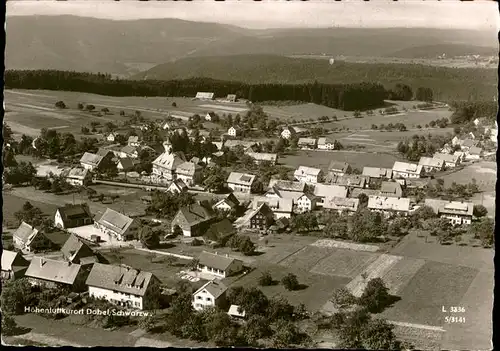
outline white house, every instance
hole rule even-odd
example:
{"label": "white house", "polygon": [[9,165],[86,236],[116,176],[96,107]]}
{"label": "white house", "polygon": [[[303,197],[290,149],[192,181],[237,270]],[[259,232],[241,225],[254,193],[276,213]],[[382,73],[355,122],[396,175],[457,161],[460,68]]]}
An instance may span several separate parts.
{"label": "white house", "polygon": [[184,181],[180,179],[175,179],[177,180],[172,181],[167,190],[168,191],[172,193],[180,193],[188,189],[188,187],[184,182]]}
{"label": "white house", "polygon": [[214,93],[212,92],[197,92],[195,99],[206,100],[213,100],[214,98]]}
{"label": "white house", "polygon": [[292,199],[280,198],[273,198],[257,196],[253,198],[252,208],[256,210],[263,204],[266,204],[270,208],[274,215],[275,219],[284,218],[291,218],[293,211],[293,204],[294,204]]}
{"label": "white house", "polygon": [[238,126],[231,126],[228,130],[227,134],[232,137],[238,137],[241,133],[241,128]]}
{"label": "white house", "polygon": [[208,121],[212,121],[214,119],[215,115],[215,113],[213,112],[208,112],[205,116],[205,120]]}
{"label": "white house", "polygon": [[93,217],[90,210],[88,205],[85,203],[80,204],[66,204],[65,206],[57,208],[54,218],[54,226],[60,228],[71,228],[88,225],[93,223]]}
{"label": "white house", "polygon": [[255,164],[259,164],[265,161],[269,162],[273,165],[277,164],[278,156],[276,153],[263,153],[251,152],[247,152],[246,154],[254,159]]}
{"label": "white house", "polygon": [[299,166],[299,167],[294,173],[294,178],[300,182],[302,182],[310,184],[315,184],[319,183],[323,174],[322,170],[321,169],[303,166]]}
{"label": "white house", "polygon": [[100,219],[94,222],[94,226],[102,232],[106,234],[110,235],[116,240],[122,241],[131,240],[136,238],[139,225],[137,220],[124,215],[112,209],[107,208],[103,215],[102,215]]}
{"label": "white house", "polygon": [[419,166],[420,164],[423,168],[424,172],[431,173],[429,172],[441,171],[445,168],[445,164],[444,160],[437,159],[435,158],[425,157],[421,157],[419,161]]}
{"label": "white house", "polygon": [[238,200],[232,192],[211,207],[215,210],[228,212],[233,210],[237,208],[240,204],[239,200]]}
{"label": "white house", "polygon": [[328,172],[330,177],[337,176],[343,176],[350,173],[352,169],[350,165],[346,162],[332,161],[329,166],[328,168]]}
{"label": "white house", "polygon": [[127,144],[129,146],[135,147],[139,147],[140,146],[139,137],[137,136],[129,136]]}
{"label": "white house", "polygon": [[206,283],[195,292],[193,294],[193,299],[192,303],[194,309],[200,311],[208,307],[223,306],[226,302],[226,295],[227,287],[219,280],[215,279]]}
{"label": "white house", "polygon": [[24,252],[34,252],[41,251],[50,247],[51,243],[49,239],[41,232],[33,226],[23,221],[18,228],[13,234],[13,243],[16,248],[21,250]]}
{"label": "white house", "polygon": [[450,219],[449,220],[453,225],[471,224],[472,221],[474,204],[470,202],[449,201],[437,199],[425,199],[425,205],[431,207],[437,215],[438,215],[442,218]]}
{"label": "white house", "polygon": [[474,146],[473,148],[472,146],[466,154],[466,159],[469,160],[480,160],[483,155],[483,150],[479,147]]}
{"label": "white house", "polygon": [[121,266],[97,263],[94,263],[89,275],[86,280],[86,284],[88,287],[89,296],[99,299],[103,299],[111,303],[124,307],[132,308],[140,310],[147,310],[153,308],[152,298],[155,298],[155,288],[159,290],[160,283],[159,279],[151,273]]}
{"label": "white house", "polygon": [[114,142],[117,135],[117,133],[113,132],[110,133],[106,136],[106,140],[109,142]]}
{"label": "white house", "polygon": [[233,258],[228,255],[221,255],[203,251],[198,258],[199,261],[197,269],[202,272],[222,279],[231,276],[240,272],[243,270],[243,261]]}
{"label": "white house", "polygon": [[332,197],[328,197],[324,199],[323,208],[332,210],[336,210],[340,213],[344,211],[355,212],[357,211],[359,204],[359,198],[352,198]]}
{"label": "white house", "polygon": [[317,144],[317,140],[313,138],[299,138],[298,143],[298,147],[302,149],[303,150],[309,150],[316,149]]}
{"label": "white house", "polygon": [[176,178],[182,180],[187,186],[191,186],[195,184],[197,177],[200,173],[202,168],[198,165],[192,162],[182,162],[175,170],[175,172]]}
{"label": "white house", "polygon": [[450,155],[452,154],[441,153],[437,153],[433,155],[434,159],[443,161],[444,163],[444,167],[447,168],[454,168],[460,164],[460,159],[462,158],[458,155],[456,154]]}
{"label": "white house", "polygon": [[296,134],[295,129],[292,127],[285,127],[281,132],[281,138],[285,139],[289,139]]}
{"label": "white house", "polygon": [[152,163],[152,171],[153,179],[154,177],[158,183],[164,180],[170,181],[175,179],[175,174],[177,167],[186,161],[182,154],[173,153],[169,153],[165,152],[158,156]]}
{"label": "white house", "polygon": [[88,169],[87,169],[80,167],[75,167],[71,169],[65,174],[65,178],[66,182],[74,186],[83,186],[88,184],[91,183],[92,179],[91,175]]}
{"label": "white house", "polygon": [[317,200],[315,196],[311,194],[304,194],[301,196],[296,200],[294,202],[296,206],[296,210],[298,213],[302,213],[311,211],[315,209],[316,207]]}
{"label": "white house", "polygon": [[313,194],[317,197],[317,206],[323,206],[325,198],[337,197],[346,198],[348,194],[348,189],[344,186],[333,185],[321,184],[316,184],[314,188]]}
{"label": "white house", "polygon": [[420,178],[423,172],[423,166],[421,165],[411,163],[396,161],[392,169],[393,173],[393,177],[412,178]]}
{"label": "white house", "polygon": [[369,196],[368,204],[367,208],[371,210],[371,211],[383,213],[384,215],[388,215],[392,213],[399,213],[405,215],[409,214],[411,207],[410,199],[408,198],[387,197],[381,196],[375,196],[371,195],[373,196]]}
{"label": "white house", "polygon": [[255,175],[236,172],[231,172],[228,177],[227,181],[227,185],[232,191],[236,192],[249,193],[251,192],[251,188],[255,180]]}
{"label": "white house", "polygon": [[321,150],[334,150],[335,148],[335,140],[332,139],[328,137],[323,137],[318,139],[317,148]]}

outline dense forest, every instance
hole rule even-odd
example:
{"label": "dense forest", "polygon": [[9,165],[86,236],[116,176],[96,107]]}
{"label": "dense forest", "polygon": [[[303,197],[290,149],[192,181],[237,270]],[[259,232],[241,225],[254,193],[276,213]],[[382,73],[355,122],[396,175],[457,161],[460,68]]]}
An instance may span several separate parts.
{"label": "dense forest", "polygon": [[387,93],[382,84],[372,83],[340,84],[322,84],[318,83],[298,84],[249,84],[238,82],[222,81],[204,78],[194,78],[182,80],[159,81],[151,80],[127,80],[113,79],[110,75],[48,70],[40,70],[24,71],[6,70],[5,75],[5,88],[59,90],[83,92],[114,96],[195,96],[198,91],[209,91],[214,92],[216,97],[224,97],[230,94],[236,94],[242,98],[257,102],[272,100],[278,101],[283,100],[310,102],[344,110],[362,110],[375,108],[383,106]]}

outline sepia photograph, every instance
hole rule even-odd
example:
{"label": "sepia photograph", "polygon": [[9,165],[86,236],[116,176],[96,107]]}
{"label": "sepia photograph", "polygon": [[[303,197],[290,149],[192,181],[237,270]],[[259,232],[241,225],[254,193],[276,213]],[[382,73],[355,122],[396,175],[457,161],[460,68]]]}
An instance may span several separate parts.
{"label": "sepia photograph", "polygon": [[259,348],[294,349],[438,350],[493,350],[493,308],[498,127],[499,5],[494,1],[347,0],[343,1],[210,1],[13,0],[6,2],[2,148],[2,234],[0,311],[2,345],[49,347]]}

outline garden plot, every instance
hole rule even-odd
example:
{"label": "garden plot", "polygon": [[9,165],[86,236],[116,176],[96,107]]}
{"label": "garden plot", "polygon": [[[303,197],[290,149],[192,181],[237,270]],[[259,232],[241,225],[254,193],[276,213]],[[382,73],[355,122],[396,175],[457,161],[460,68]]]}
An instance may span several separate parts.
{"label": "garden plot", "polygon": [[198,106],[202,108],[215,109],[222,110],[226,110],[230,112],[235,112],[239,113],[248,110],[247,108],[240,108],[229,106],[213,104],[203,104]]}
{"label": "garden plot", "polygon": [[378,258],[378,254],[366,252],[361,252],[339,249],[330,249],[334,250],[332,254],[318,262],[310,271],[312,273],[334,276],[339,276],[351,278],[355,277],[358,274],[367,266]]}
{"label": "garden plot", "polygon": [[421,259],[408,258],[404,258],[396,263],[382,278],[389,291],[390,295],[397,295],[408,283],[411,279],[425,263],[425,260]]}
{"label": "garden plot", "polygon": [[308,271],[318,263],[322,259],[332,253],[332,249],[309,246],[306,246],[297,252],[286,258],[278,264],[295,269],[307,270]]}
{"label": "garden plot", "polygon": [[263,255],[259,258],[265,261],[273,264],[277,264],[291,255],[303,248],[305,244],[282,244],[280,243],[271,248],[267,249]]}
{"label": "garden plot", "polygon": [[379,247],[375,245],[371,245],[351,243],[340,241],[329,239],[321,239],[310,245],[314,246],[328,248],[332,248],[347,249],[357,251],[375,252],[379,250]]}
{"label": "garden plot", "polygon": [[372,279],[381,277],[393,267],[396,263],[403,258],[400,256],[396,256],[383,254],[372,263],[360,274],[354,278],[351,282],[347,284],[346,288],[350,290],[354,296],[359,297],[361,296],[366,286],[367,282]]}

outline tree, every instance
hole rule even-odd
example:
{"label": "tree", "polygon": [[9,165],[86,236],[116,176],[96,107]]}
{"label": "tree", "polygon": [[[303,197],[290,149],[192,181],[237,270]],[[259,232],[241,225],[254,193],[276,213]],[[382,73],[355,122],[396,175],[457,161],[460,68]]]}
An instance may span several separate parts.
{"label": "tree", "polygon": [[26,278],[15,280],[11,280],[3,283],[1,297],[0,295],[2,310],[2,314],[13,314],[11,315],[21,314],[24,312],[24,308],[28,303],[28,297],[31,292],[31,286]]}
{"label": "tree", "polygon": [[393,331],[394,327],[393,325],[388,323],[383,319],[371,319],[367,324],[362,330],[361,335],[362,341],[364,348],[371,350],[400,350],[401,348],[400,342],[397,340]]}
{"label": "tree", "polygon": [[494,236],[495,224],[492,218],[486,217],[481,217],[478,221],[471,224],[468,229],[469,233],[473,235],[475,239],[476,238],[480,239],[483,246],[488,248],[494,244]]}
{"label": "tree", "polygon": [[227,173],[219,166],[210,167],[206,168],[203,175],[204,179],[203,183],[208,191],[213,192],[222,192],[226,187]]}
{"label": "tree", "polygon": [[89,104],[85,106],[85,109],[90,112],[95,110],[95,106],[91,104]]}
{"label": "tree", "polygon": [[282,278],[281,282],[286,289],[290,291],[292,291],[298,289],[299,285],[299,283],[297,277],[293,273],[289,273],[284,277]]}
{"label": "tree", "polygon": [[389,291],[385,284],[381,278],[376,278],[369,280],[362,295],[359,299],[359,303],[367,308],[368,311],[373,312],[380,312],[386,306],[390,299]]}
{"label": "tree", "polygon": [[268,319],[266,317],[258,315],[253,315],[248,319],[246,324],[240,329],[240,333],[245,340],[248,345],[253,346],[258,346],[257,344],[258,340],[272,335],[272,331],[270,327]]}
{"label": "tree", "polygon": [[334,290],[331,300],[335,306],[335,307],[339,308],[343,308],[348,307],[356,303],[356,298],[348,289],[344,288],[339,288]]}
{"label": "tree", "polygon": [[291,320],[294,318],[294,314],[295,310],[293,306],[289,304],[287,300],[280,296],[280,297],[276,298],[272,298],[269,302],[269,304],[266,315],[270,321],[275,321],[280,319],[285,320]]}
{"label": "tree", "polygon": [[433,100],[433,93],[432,89],[423,87],[419,87],[416,92],[415,97],[416,100],[428,102],[432,102]]}
{"label": "tree", "polygon": [[283,320],[279,320],[276,324],[276,329],[273,336],[272,340],[274,348],[287,348],[291,346],[299,343],[300,334],[296,326],[292,322]]}
{"label": "tree", "polygon": [[268,271],[264,271],[259,278],[258,283],[262,286],[269,286],[273,284],[273,280],[271,275]]}
{"label": "tree", "polygon": [[152,330],[155,326],[154,320],[154,316],[151,314],[146,314],[148,315],[144,316],[140,319],[138,324],[139,328],[140,328],[148,332]]}
{"label": "tree", "polygon": [[[258,180],[260,179],[255,179],[251,186],[251,192],[257,194],[259,194],[263,192],[264,191],[264,187],[262,181]],[[253,165],[253,160],[252,163]]]}
{"label": "tree", "polygon": [[208,338],[214,342],[218,346],[224,346],[228,347],[234,345],[237,335],[237,329],[234,323],[226,312],[220,311],[215,311],[210,315],[205,324],[206,331]]}
{"label": "tree", "polygon": [[139,239],[146,247],[150,248],[157,247],[159,244],[159,236],[157,232],[153,231],[151,227],[147,226],[142,226],[139,230]]}
{"label": "tree", "polygon": [[17,324],[14,318],[9,314],[4,311],[2,314],[2,320],[1,325],[2,335],[7,336],[15,335],[18,328]]}
{"label": "tree", "polygon": [[55,107],[61,109],[65,109],[66,107],[65,103],[62,101],[58,101],[55,103]]}
{"label": "tree", "polygon": [[252,255],[255,251],[255,245],[248,236],[242,236],[244,237],[240,237],[240,241],[238,247],[239,251],[243,253],[243,254],[247,256]]}
{"label": "tree", "polygon": [[332,324],[335,329],[338,329],[338,333],[340,340],[340,344],[336,347],[346,348],[350,349],[355,348],[360,349],[363,345],[363,340],[362,336],[363,330],[370,321],[371,317],[367,310],[364,308],[358,308],[348,313],[338,313],[333,316]]}
{"label": "tree", "polygon": [[120,116],[125,116],[125,111],[121,110],[119,113]]}
{"label": "tree", "polygon": [[5,147],[4,149],[3,156],[3,161],[4,167],[16,167],[18,164],[15,158],[13,150],[10,148]]}
{"label": "tree", "polygon": [[82,103],[78,103],[77,106],[77,107],[79,110],[83,110],[84,109],[84,105]]}
{"label": "tree", "polygon": [[262,291],[254,287],[246,289],[242,287],[231,288],[231,289],[228,295],[228,301],[232,304],[239,305],[249,318],[254,315],[266,315],[269,304],[268,298],[264,295]]}
{"label": "tree", "polygon": [[182,327],[191,317],[194,312],[192,305],[192,298],[191,294],[186,292],[180,294],[173,300],[170,308],[170,312],[167,316],[166,323],[169,330],[175,335],[179,336],[182,332]]}
{"label": "tree", "polygon": [[353,113],[354,118],[362,118],[362,115],[360,111],[358,110],[354,111],[354,115]]}
{"label": "tree", "polygon": [[487,215],[488,213],[488,211],[485,206],[484,206],[480,204],[475,204],[473,208],[473,215],[476,217],[483,217]]}
{"label": "tree", "polygon": [[177,107],[177,106],[176,102],[172,102],[172,107]]}

